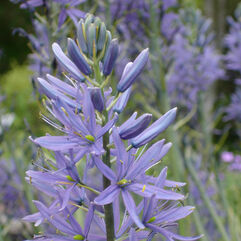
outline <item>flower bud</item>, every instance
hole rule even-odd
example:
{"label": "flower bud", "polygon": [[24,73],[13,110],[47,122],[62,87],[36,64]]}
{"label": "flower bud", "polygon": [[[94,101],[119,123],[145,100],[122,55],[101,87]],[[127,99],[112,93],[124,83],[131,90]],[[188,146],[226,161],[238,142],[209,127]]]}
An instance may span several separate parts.
{"label": "flower bud", "polygon": [[87,14],[85,20],[80,20],[78,24],[77,31],[78,41],[83,53],[85,53],[89,58],[94,56],[93,55],[93,51],[96,56],[98,51],[98,58],[99,56],[101,60],[102,59],[112,38],[110,32],[106,30],[106,27],[104,23],[97,17],[95,17],[91,14]]}
{"label": "flower bud", "polygon": [[88,88],[90,92],[90,96],[94,107],[97,111],[102,112],[104,109],[104,102],[103,97],[101,91],[101,89],[100,88],[92,87],[90,88]]}
{"label": "flower bud", "polygon": [[81,19],[78,24],[77,31],[77,37],[79,45],[83,53],[87,54],[88,50],[87,51],[86,39],[85,32],[84,21]]}
{"label": "flower bud", "polygon": [[133,64],[133,62],[128,62],[130,63],[126,64],[125,68],[124,68],[122,76],[123,75],[124,75],[129,72]]}
{"label": "flower bud", "polygon": [[149,124],[151,120],[152,116],[151,114],[145,114],[136,119],[135,120],[136,115],[136,111],[125,123],[120,126],[119,130],[119,134],[122,139],[128,139],[136,137],[138,135],[144,131]]}
{"label": "flower bud", "polygon": [[113,111],[118,113],[119,115],[122,112],[126,105],[130,96],[131,92],[131,87],[125,91],[119,99],[115,105],[113,109]]}
{"label": "flower bud", "polygon": [[94,50],[96,55],[96,25],[95,27],[94,23],[90,23],[90,24],[86,30],[86,37],[87,41],[88,53],[90,57],[94,57],[93,56]]}
{"label": "flower bud", "polygon": [[177,108],[173,108],[156,121],[148,128],[140,134],[131,140],[131,142],[132,146],[136,148],[141,146],[144,145],[152,140],[156,137],[162,132],[166,129],[167,129],[169,125],[173,122],[176,116],[176,114]]}
{"label": "flower bud", "polygon": [[37,78],[41,92],[43,92],[48,98],[53,99],[59,98],[64,102],[74,109],[76,109],[76,107],[79,111],[81,110],[81,106],[77,102],[65,95],[54,86],[50,84],[50,83],[45,80],[41,78]]}
{"label": "flower bud", "polygon": [[121,80],[119,82],[117,86],[117,88],[119,92],[123,92],[133,84],[133,83],[140,74],[145,66],[148,60],[149,53],[149,49],[147,48],[140,53],[133,63],[133,64],[129,71],[126,71],[126,72],[122,74]]}
{"label": "flower bud", "polygon": [[78,81],[79,81],[83,82],[85,79],[77,67],[64,53],[61,48],[57,43],[53,43],[52,48],[56,59],[60,65]]}
{"label": "flower bud", "polygon": [[106,52],[112,39],[112,35],[110,31],[107,30],[107,38],[105,46],[105,50]]}
{"label": "flower bud", "polygon": [[89,65],[82,54],[81,54],[79,49],[75,42],[71,39],[69,37],[68,42],[68,53],[71,59],[83,74],[88,75],[90,75],[92,71]]}
{"label": "flower bud", "polygon": [[106,27],[104,23],[102,22],[100,26],[98,37],[97,46],[97,51],[101,51],[104,47],[104,46],[106,39],[107,34],[106,33]]}
{"label": "flower bud", "polygon": [[85,20],[84,24],[85,30],[87,30],[90,24],[94,22],[94,15],[91,14],[87,14]]}
{"label": "flower bud", "polygon": [[117,58],[118,56],[119,49],[118,45],[118,41],[117,39],[113,39],[110,44],[107,50],[104,58],[103,69],[103,74],[106,76],[110,74],[111,73],[114,66]]}
{"label": "flower bud", "polygon": [[95,17],[94,20],[94,22],[93,22],[96,28],[97,33],[96,38],[97,39],[98,39],[99,29],[100,29],[101,21],[99,17]]}

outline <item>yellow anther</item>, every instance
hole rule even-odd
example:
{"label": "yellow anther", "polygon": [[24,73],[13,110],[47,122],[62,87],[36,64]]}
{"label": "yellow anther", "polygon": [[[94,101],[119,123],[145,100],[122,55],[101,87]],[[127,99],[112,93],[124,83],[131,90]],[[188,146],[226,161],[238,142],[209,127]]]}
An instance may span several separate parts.
{"label": "yellow anther", "polygon": [[83,139],[84,139],[83,135],[81,133],[74,131],[73,133],[77,135]]}
{"label": "yellow anther", "polygon": [[144,185],[142,191],[143,193],[145,191],[146,187],[146,185]]}
{"label": "yellow anther", "polygon": [[84,240],[85,239],[82,235],[78,234],[79,235],[76,235],[72,238],[75,240]]}
{"label": "yellow anther", "polygon": [[72,183],[61,181],[57,181],[56,183],[58,184],[71,185],[72,185]]}
{"label": "yellow anther", "polygon": [[131,182],[126,179],[123,179],[118,182],[117,183],[118,185],[123,186],[124,186],[130,183]]}
{"label": "yellow anther", "polygon": [[93,142],[95,142],[95,138],[91,135],[86,135],[85,138],[90,141]]}
{"label": "yellow anther", "polygon": [[46,102],[45,98],[42,98],[42,102],[44,106],[46,106]]}
{"label": "yellow anther", "polygon": [[61,107],[61,110],[64,112],[67,117],[69,116],[67,112],[64,107]]}
{"label": "yellow anther", "polygon": [[69,175],[66,176],[67,180],[68,180],[72,182],[75,182],[75,180]]}
{"label": "yellow anther", "polygon": [[147,223],[151,223],[155,221],[156,219],[156,217],[152,217],[152,219],[151,217]]}

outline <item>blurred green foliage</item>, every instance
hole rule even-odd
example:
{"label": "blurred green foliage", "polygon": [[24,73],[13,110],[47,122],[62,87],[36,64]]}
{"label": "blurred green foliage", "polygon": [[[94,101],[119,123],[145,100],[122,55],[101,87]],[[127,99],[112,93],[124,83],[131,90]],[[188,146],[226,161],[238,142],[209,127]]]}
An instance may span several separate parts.
{"label": "blurred green foliage", "polygon": [[15,113],[15,119],[12,126],[10,130],[17,132],[26,131],[26,124],[24,120],[26,120],[29,125],[30,130],[37,135],[40,135],[44,133],[43,126],[44,122],[40,120],[39,115],[40,107],[36,98],[33,94],[33,88],[30,77],[31,79],[32,72],[27,69],[29,68],[25,65],[22,66],[14,64],[16,65],[12,65],[12,70],[8,72],[0,77],[0,81],[2,86],[1,91],[5,94],[6,98],[3,104],[9,112]]}
{"label": "blurred green foliage", "polygon": [[241,212],[240,214],[241,206],[240,198],[241,190],[241,185],[237,185],[238,183],[240,184],[241,182],[241,176],[239,172],[226,172],[225,176],[225,180],[223,181],[225,184],[227,195],[230,205],[231,206],[233,207],[235,213],[237,214],[239,213],[240,221],[241,223]]}

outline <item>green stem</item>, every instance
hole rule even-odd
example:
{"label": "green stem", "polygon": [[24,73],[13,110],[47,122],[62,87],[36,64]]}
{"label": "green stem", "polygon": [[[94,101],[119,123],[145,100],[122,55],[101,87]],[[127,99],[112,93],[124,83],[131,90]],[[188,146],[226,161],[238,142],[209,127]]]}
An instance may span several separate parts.
{"label": "green stem", "polygon": [[111,29],[111,17],[110,4],[110,0],[105,0],[105,4],[106,16],[105,15],[106,22],[105,20],[107,28],[107,29]]}
{"label": "green stem", "polygon": [[216,161],[216,173],[215,171],[216,180],[218,187],[219,192],[222,202],[223,206],[227,216],[226,221],[226,222],[229,227],[229,232],[230,230],[232,225],[233,227],[231,213],[230,211],[231,207],[229,204],[224,187],[221,182],[219,174],[220,174],[219,168],[219,164]]}
{"label": "green stem", "polygon": [[[100,70],[99,65],[99,61],[95,55],[96,54],[94,54],[93,59],[93,65],[95,76],[95,81],[99,84],[103,83],[102,82],[102,79]],[[93,53],[96,53],[95,52],[95,46],[93,43],[94,48],[93,46]]]}
{"label": "green stem", "polygon": [[148,103],[145,103],[144,107],[146,109],[144,110],[150,113],[156,118],[157,118],[157,119],[161,117],[161,113],[159,112]]}
{"label": "green stem", "polygon": [[170,151],[169,157],[173,164],[172,165],[172,170],[175,177],[176,178],[181,181],[184,180],[184,175],[185,173],[183,156],[182,155],[179,146],[180,146],[179,141],[178,135],[177,131],[175,131],[174,132],[173,127],[169,127],[169,128],[167,131],[168,141],[172,142],[173,145]]}
{"label": "green stem", "polygon": [[211,201],[207,195],[203,186],[190,160],[185,160],[185,163],[190,174],[200,193],[200,195],[205,205],[209,211],[212,218],[214,222],[222,237],[222,240],[225,241],[230,241],[230,240],[224,227],[211,202]]}
{"label": "green stem", "polygon": [[122,94],[123,93],[118,93],[117,97],[115,98],[107,108],[106,110],[109,111],[116,103]]}
{"label": "green stem", "polygon": [[179,121],[174,125],[174,129],[175,131],[179,129],[179,128],[183,126],[192,119],[193,116],[195,115],[197,110],[197,106],[196,105],[192,108],[191,112],[188,113],[184,118]]}
{"label": "green stem", "polygon": [[[158,16],[156,14],[154,0],[149,0],[150,12],[150,42],[150,52],[154,57],[152,63],[154,74],[156,81],[157,92],[156,99],[157,106],[161,113],[164,113],[168,111],[170,107],[169,100],[166,89],[164,67],[162,63],[162,53],[161,53],[158,39],[160,36],[160,26],[157,25]],[[171,168],[174,175],[179,180],[183,179],[184,175],[184,171],[182,157],[180,153],[178,140],[177,135],[173,128],[168,128],[167,132],[168,140],[172,142],[173,146],[168,154],[173,163]]]}
{"label": "green stem", "polygon": [[[114,230],[114,224],[113,205],[111,204],[106,204],[108,205],[104,205],[105,215],[106,232],[107,236],[107,241],[114,241],[115,237]],[[109,167],[111,167],[110,156],[110,151],[108,147],[109,141],[109,132],[108,132],[104,135],[103,140],[103,146],[106,152],[104,156],[103,157],[103,162]],[[111,181],[107,178],[104,175],[103,177],[103,187],[104,189],[108,188],[111,184]],[[108,113],[106,110],[105,117],[106,123],[108,120]]]}
{"label": "green stem", "polygon": [[[207,233],[206,232],[204,225],[203,227],[202,219],[198,210],[196,209],[193,213],[195,225],[198,233],[204,235],[202,239],[204,241],[211,241]],[[194,201],[192,197],[189,197],[189,201],[190,205],[195,206]]]}

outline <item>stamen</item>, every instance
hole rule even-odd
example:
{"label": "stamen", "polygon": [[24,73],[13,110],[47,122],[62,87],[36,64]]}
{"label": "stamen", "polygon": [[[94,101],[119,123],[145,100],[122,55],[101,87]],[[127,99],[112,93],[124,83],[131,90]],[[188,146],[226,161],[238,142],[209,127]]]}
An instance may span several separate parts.
{"label": "stamen", "polygon": [[61,107],[61,109],[65,114],[68,118],[69,116],[67,112],[64,107]]}
{"label": "stamen", "polygon": [[125,186],[131,183],[131,181],[126,179],[123,179],[118,182],[116,183],[119,185],[124,187]]}
{"label": "stamen", "polygon": [[84,240],[85,239],[82,235],[78,234],[79,235],[76,235],[72,238],[75,240]]}
{"label": "stamen", "polygon": [[75,180],[69,175],[66,176],[67,180],[68,180],[72,182],[75,182]]}
{"label": "stamen", "polygon": [[85,138],[90,141],[93,142],[95,142],[95,138],[91,135],[86,135]]}
{"label": "stamen", "polygon": [[81,133],[74,131],[73,133],[77,135],[83,139],[84,139],[83,135]]}
{"label": "stamen", "polygon": [[151,223],[155,221],[156,219],[156,217],[152,217],[152,219],[151,217],[147,223]]}

